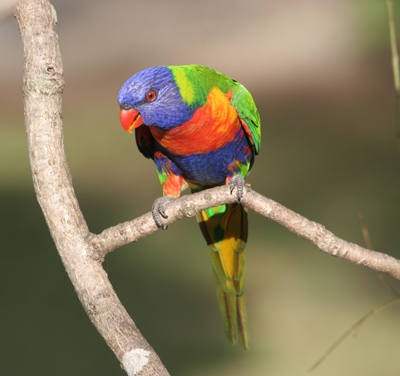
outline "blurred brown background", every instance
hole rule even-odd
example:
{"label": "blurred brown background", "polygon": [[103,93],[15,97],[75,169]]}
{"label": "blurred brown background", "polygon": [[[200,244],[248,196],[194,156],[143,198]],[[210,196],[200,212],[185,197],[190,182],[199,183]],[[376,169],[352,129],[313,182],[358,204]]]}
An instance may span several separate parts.
{"label": "blurred brown background", "polygon": [[[223,72],[244,84],[253,95],[261,114],[263,135],[260,155],[248,180],[256,190],[314,221],[320,222],[338,236],[364,246],[358,215],[363,211],[375,249],[400,258],[400,159],[395,137],[395,109],[386,0],[312,0],[279,2],[270,0],[134,1],[54,0],[66,82],[63,113],[67,154],[78,199],[92,233],[149,211],[154,199],[162,194],[154,166],[137,151],[134,139],[121,128],[116,96],[122,84],[135,72],[155,65],[202,64]],[[207,248],[194,219],[172,224],[167,232],[160,232],[107,256],[104,265],[119,296],[140,329],[173,375],[253,375],[307,375],[307,370],[339,336],[368,311],[393,297],[374,272],[322,254],[312,245],[271,221],[251,213],[249,242],[247,248],[247,299],[251,340],[249,353],[227,343],[218,311]],[[16,21],[10,17],[0,22],[0,324],[0,375],[124,375],[118,363],[84,313],[60,261],[33,193],[25,136],[21,88],[23,59]],[[371,318],[363,327],[356,341],[346,340],[317,371],[314,375],[398,375],[400,371],[400,306],[394,306]],[[398,36],[400,29],[400,5],[395,1]],[[388,279],[400,291],[400,284]]]}

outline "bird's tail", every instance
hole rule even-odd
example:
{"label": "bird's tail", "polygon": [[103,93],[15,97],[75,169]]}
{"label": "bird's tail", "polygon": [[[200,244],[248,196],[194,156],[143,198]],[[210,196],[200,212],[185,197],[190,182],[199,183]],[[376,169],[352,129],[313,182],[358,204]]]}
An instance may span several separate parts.
{"label": "bird's tail", "polygon": [[204,210],[196,215],[202,232],[208,244],[213,266],[217,295],[227,337],[233,343],[237,343],[238,336],[241,345],[246,351],[248,348],[248,334],[245,303],[244,298],[245,260],[244,250],[247,239],[248,230],[247,209],[239,204],[227,204]]}

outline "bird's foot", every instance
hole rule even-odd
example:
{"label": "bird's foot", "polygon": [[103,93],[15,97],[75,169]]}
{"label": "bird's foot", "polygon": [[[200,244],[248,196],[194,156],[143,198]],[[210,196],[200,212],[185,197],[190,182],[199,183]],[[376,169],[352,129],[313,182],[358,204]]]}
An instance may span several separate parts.
{"label": "bird's foot", "polygon": [[170,196],[164,196],[156,199],[153,204],[152,208],[152,212],[153,218],[157,226],[163,230],[167,230],[168,226],[163,224],[162,217],[166,219],[168,216],[165,212],[165,205],[170,202],[174,200],[174,198]]}
{"label": "bird's foot", "polygon": [[234,175],[230,180],[228,184],[229,184],[231,195],[233,191],[236,186],[236,193],[239,204],[240,202],[240,201],[243,196],[243,194],[245,182],[244,178],[240,175]]}

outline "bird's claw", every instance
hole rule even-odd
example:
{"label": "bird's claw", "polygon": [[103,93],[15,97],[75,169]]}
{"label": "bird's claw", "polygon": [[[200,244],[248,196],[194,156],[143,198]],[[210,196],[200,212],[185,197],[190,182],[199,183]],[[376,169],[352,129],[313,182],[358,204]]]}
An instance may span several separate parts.
{"label": "bird's claw", "polygon": [[231,195],[233,191],[236,186],[236,193],[239,204],[242,197],[243,197],[245,181],[243,177],[240,175],[236,175],[232,177],[229,182],[230,191]]}
{"label": "bird's claw", "polygon": [[153,204],[152,208],[152,212],[153,218],[157,226],[163,230],[167,230],[168,226],[163,224],[161,217],[166,218],[164,219],[168,218],[168,216],[165,211],[165,205],[173,200],[174,200],[174,198],[170,196],[164,196],[156,199]]}

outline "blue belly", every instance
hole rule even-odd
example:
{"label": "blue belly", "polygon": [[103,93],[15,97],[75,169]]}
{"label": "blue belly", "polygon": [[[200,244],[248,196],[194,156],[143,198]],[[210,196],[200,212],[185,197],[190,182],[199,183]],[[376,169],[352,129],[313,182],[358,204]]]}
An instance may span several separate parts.
{"label": "blue belly", "polygon": [[[240,129],[234,140],[218,150],[202,154],[197,154],[186,156],[179,155],[171,153],[167,150],[156,143],[156,150],[166,155],[172,162],[172,170],[175,175],[182,175],[186,180],[202,186],[218,185],[225,184],[225,179],[239,173],[245,178],[249,170],[251,158],[254,158],[250,145],[242,129]],[[159,161],[155,160],[158,169],[160,170]],[[239,168],[240,164],[242,168]]]}

